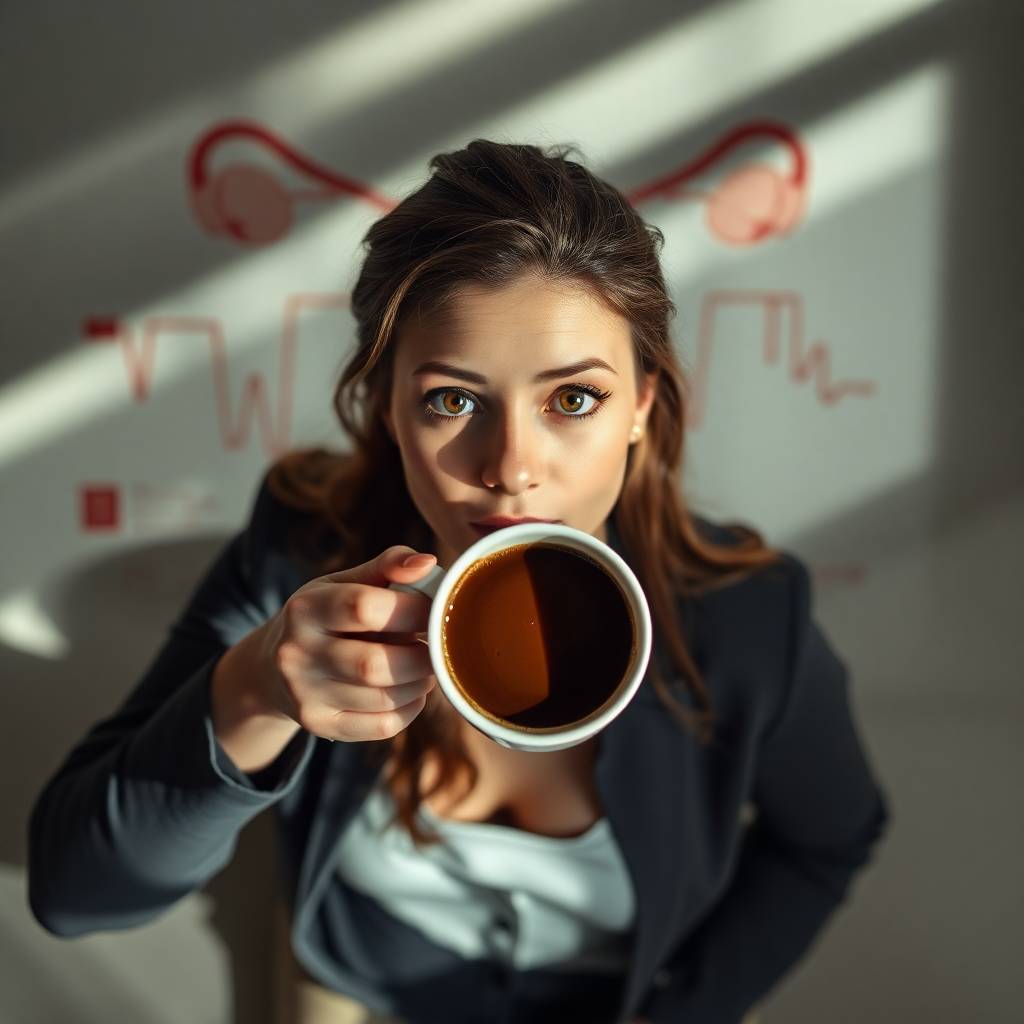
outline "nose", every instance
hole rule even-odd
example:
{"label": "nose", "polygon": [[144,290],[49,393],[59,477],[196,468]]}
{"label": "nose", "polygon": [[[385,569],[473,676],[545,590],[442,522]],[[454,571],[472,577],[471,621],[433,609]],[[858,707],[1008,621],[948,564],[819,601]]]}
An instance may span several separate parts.
{"label": "nose", "polygon": [[529,411],[518,412],[507,410],[492,416],[490,425],[491,436],[487,438],[487,453],[481,471],[481,479],[485,486],[491,489],[500,489],[513,496],[539,485],[540,469],[540,442]]}

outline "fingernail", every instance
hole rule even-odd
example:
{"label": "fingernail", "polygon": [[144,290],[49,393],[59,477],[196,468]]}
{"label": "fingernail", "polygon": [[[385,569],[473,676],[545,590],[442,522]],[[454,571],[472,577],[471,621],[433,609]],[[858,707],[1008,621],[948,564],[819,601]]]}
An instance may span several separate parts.
{"label": "fingernail", "polygon": [[402,563],[402,567],[411,568],[423,568],[435,561],[435,556],[428,554],[416,554],[407,557]]}

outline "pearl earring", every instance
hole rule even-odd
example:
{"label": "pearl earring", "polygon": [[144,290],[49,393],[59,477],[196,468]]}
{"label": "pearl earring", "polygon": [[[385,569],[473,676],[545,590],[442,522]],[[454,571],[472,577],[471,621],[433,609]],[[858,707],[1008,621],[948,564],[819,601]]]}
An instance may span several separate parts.
{"label": "pearl earring", "polygon": [[631,430],[629,437],[630,443],[634,443],[640,439],[643,436],[643,432],[641,428],[638,424],[634,424]]}

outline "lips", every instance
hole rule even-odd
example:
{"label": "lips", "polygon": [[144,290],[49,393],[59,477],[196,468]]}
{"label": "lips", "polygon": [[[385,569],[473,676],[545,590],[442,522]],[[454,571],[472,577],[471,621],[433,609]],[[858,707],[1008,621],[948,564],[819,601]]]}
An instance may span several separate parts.
{"label": "lips", "polygon": [[517,518],[500,516],[490,516],[483,519],[471,522],[471,526],[480,533],[489,533],[495,530],[524,523],[557,523],[562,521],[551,519],[544,519],[532,517]]}

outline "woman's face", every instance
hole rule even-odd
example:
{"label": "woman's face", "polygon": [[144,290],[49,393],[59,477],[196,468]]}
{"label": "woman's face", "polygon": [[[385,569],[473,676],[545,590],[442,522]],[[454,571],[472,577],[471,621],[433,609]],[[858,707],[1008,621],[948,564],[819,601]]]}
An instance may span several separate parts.
{"label": "woman's face", "polygon": [[[465,285],[443,318],[427,324],[410,317],[396,337],[393,384],[386,425],[400,449],[406,483],[411,497],[434,534],[439,563],[446,567],[483,534],[470,524],[490,515],[558,520],[606,541],[605,522],[620,494],[633,425],[644,429],[654,394],[654,375],[645,378],[638,394],[629,323],[578,285],[547,282],[532,274],[496,291]],[[585,360],[596,364],[585,368],[566,369]]]}

